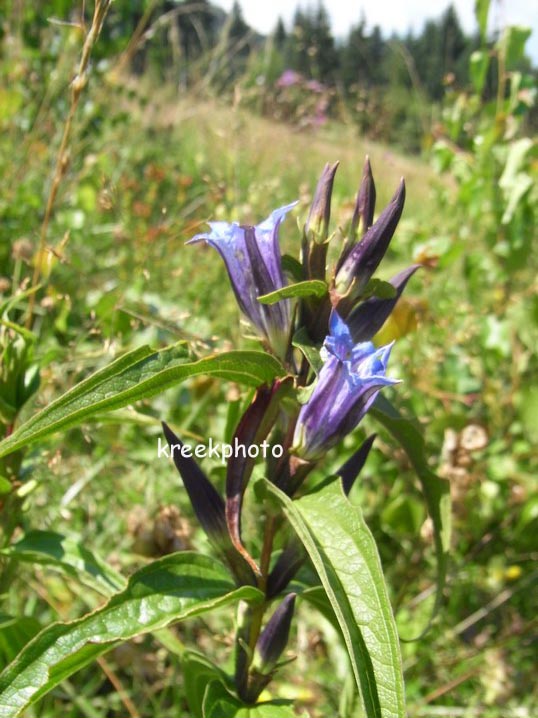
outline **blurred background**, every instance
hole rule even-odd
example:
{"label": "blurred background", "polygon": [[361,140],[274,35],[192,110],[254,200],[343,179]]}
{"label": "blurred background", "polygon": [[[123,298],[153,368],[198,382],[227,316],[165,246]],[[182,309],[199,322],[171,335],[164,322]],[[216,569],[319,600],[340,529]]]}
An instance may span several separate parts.
{"label": "blurred background", "polygon": [[[265,18],[258,4],[115,0],[107,12],[76,102],[72,84],[92,22],[93,4],[66,0],[4,0],[0,9],[0,302],[39,282],[31,347],[23,361],[41,371],[41,389],[13,416],[2,406],[4,426],[23,420],[119,353],[147,342],[158,348],[184,338],[201,354],[248,344],[221,262],[211,250],[183,245],[211,219],[258,223],[274,209],[299,198],[299,207],[282,228],[283,251],[297,255],[308,206],[324,163],[340,160],[333,197],[332,228],[347,228],[366,154],[371,158],[380,212],[404,175],[407,186],[407,206],[380,275],[386,279],[413,261],[423,263],[377,340],[397,339],[391,372],[404,380],[391,397],[423,423],[431,467],[452,483],[454,546],[443,605],[431,630],[420,641],[402,644],[410,716],[529,718],[538,715],[536,594],[538,545],[538,334],[537,253],[538,173],[537,44],[529,26],[538,21],[534,8],[482,0],[428,10],[383,2],[343,16],[340,3],[290,5]],[[28,526],[74,535],[127,574],[153,555],[204,545],[172,467],[156,458],[157,418],[169,421],[184,438],[223,440],[231,405],[240,406],[237,387],[200,378],[147,403],[104,417],[41,443],[26,456],[21,477],[30,483],[24,514]],[[200,619],[180,627],[171,653],[152,637],[129,643],[63,684],[26,715],[188,717],[181,682],[181,645],[195,642],[201,650],[230,659],[230,620],[225,614],[209,627]],[[351,499],[361,505],[378,543],[402,637],[415,637],[426,623],[436,585],[431,529],[417,482],[406,458],[382,431]],[[302,606],[294,639],[300,658],[286,668],[278,697],[294,697],[312,718],[337,715],[349,666],[328,624]],[[22,567],[3,603],[2,614],[24,616],[15,633],[0,620],[0,663],[5,664],[29,637],[53,620],[73,618],[100,604],[99,596],[47,568]],[[375,424],[365,422],[325,466],[338,465]],[[223,480],[223,467],[206,460],[204,467],[217,484]],[[381,9],[393,24],[374,15]]]}

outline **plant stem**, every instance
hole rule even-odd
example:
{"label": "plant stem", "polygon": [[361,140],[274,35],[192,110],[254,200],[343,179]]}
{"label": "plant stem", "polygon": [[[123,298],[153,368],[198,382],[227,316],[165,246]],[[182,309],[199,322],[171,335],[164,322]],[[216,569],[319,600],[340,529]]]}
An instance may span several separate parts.
{"label": "plant stem", "polygon": [[[105,17],[112,0],[96,0],[92,22],[84,42],[77,72],[71,84],[71,102],[65,123],[59,150],[57,155],[54,173],[46,205],[45,213],[41,227],[38,247],[35,257],[34,270],[32,280],[32,287],[36,287],[39,282],[48,229],[53,209],[61,181],[66,172],[68,164],[68,147],[73,121],[79,102],[82,91],[87,83],[89,62],[92,50],[99,36]],[[35,302],[35,292],[30,296],[26,327],[31,329]]]}

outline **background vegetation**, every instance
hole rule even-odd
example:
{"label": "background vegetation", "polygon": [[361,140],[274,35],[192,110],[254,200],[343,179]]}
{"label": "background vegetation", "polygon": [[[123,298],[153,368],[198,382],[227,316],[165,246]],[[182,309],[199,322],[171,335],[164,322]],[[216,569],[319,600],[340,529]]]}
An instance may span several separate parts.
{"label": "background vegetation", "polygon": [[[158,348],[184,337],[202,354],[232,342],[247,345],[222,267],[211,252],[183,245],[209,218],[258,222],[274,208],[299,197],[297,220],[301,224],[324,162],[340,160],[333,202],[333,227],[349,223],[364,155],[370,155],[382,208],[404,175],[409,200],[388,261],[387,277],[414,258],[425,266],[414,278],[384,335],[398,337],[392,370],[405,380],[399,392],[403,405],[426,422],[430,464],[451,481],[454,506],[453,553],[443,607],[428,635],[403,646],[410,716],[532,717],[538,710],[534,675],[538,652],[535,597],[537,578],[538,313],[536,232],[538,159],[535,131],[536,75],[524,53],[528,32],[513,27],[498,38],[486,38],[483,1],[475,36],[466,38],[452,9],[426,24],[421,35],[387,39],[361,19],[342,43],[334,40],[324,7],[297,12],[292,29],[277,23],[272,38],[260,38],[245,25],[238,5],[228,18],[207,3],[113,2],[77,98],[64,151],[61,141],[75,98],[72,82],[92,17],[82,4],[60,0],[6,3],[1,25],[0,92],[0,265],[2,374],[0,416],[5,433],[85,376],[127,349],[149,342]],[[5,545],[31,529],[48,529],[73,536],[127,574],[150,557],[202,543],[171,465],[155,458],[162,417],[193,439],[225,436],[228,404],[238,400],[236,388],[205,379],[47,440],[2,465],[2,540]],[[64,683],[28,716],[188,716],[180,668],[184,642],[229,657],[229,616],[221,613],[217,649],[202,619],[176,631],[171,654],[154,638],[128,643]],[[402,637],[416,637],[428,616],[435,575],[429,524],[409,465],[381,436],[352,497],[362,508],[377,539]],[[0,663],[7,663],[21,645],[51,620],[73,618],[100,604],[101,596],[63,573],[21,562],[14,573],[1,573]],[[296,696],[312,717],[336,714],[341,697],[333,666],[342,681],[348,669],[329,628],[302,608],[294,639],[308,657],[287,666],[281,696]],[[292,219],[283,230],[284,248],[296,248],[300,237]],[[22,527],[11,522],[12,488],[23,511]],[[206,468],[217,482],[224,469],[207,461]],[[30,309],[36,320],[24,332]]]}

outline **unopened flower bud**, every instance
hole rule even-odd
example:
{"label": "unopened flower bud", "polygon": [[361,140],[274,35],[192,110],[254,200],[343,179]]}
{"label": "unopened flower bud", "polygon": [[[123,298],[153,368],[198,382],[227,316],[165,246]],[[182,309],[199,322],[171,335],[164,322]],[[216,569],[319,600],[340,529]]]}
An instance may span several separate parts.
{"label": "unopened flower bud", "polygon": [[330,219],[332,190],[335,174],[339,164],[337,161],[334,165],[326,164],[317,185],[314,197],[305,226],[305,236],[308,241],[312,241],[317,244],[321,244],[325,242],[328,236],[328,231]]}
{"label": "unopened flower bud", "polygon": [[361,241],[353,247],[336,273],[334,292],[336,298],[346,296],[348,300],[359,297],[383,258],[386,252],[402,213],[405,200],[405,186],[403,178],[399,187],[389,204],[383,211],[375,223],[368,230]]}
{"label": "unopened flower bud", "polygon": [[273,671],[288,642],[290,628],[294,610],[296,594],[292,593],[286,596],[273,614],[271,618],[263,630],[256,645],[252,667],[258,672],[263,675],[268,675]]}

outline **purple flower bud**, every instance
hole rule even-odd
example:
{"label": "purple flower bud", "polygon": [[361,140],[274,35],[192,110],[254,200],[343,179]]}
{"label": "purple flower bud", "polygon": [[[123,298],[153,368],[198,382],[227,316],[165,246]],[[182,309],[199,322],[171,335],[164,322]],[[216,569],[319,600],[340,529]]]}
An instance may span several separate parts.
{"label": "purple flower bud", "polygon": [[295,429],[293,449],[298,456],[309,461],[319,460],[324,453],[355,428],[369,409],[381,387],[398,383],[385,375],[392,344],[376,349],[371,342],[354,343],[348,327],[333,309],[330,321],[330,335],[326,337],[321,353],[324,362],[309,400],[301,408]]}
{"label": "purple flower bud", "polygon": [[395,297],[388,299],[372,297],[358,305],[347,317],[346,321],[354,342],[362,342],[370,340],[381,328],[393,310],[403,291],[409,279],[421,265],[416,264],[402,271],[393,277],[390,282],[396,289]]}
{"label": "purple flower bud", "polygon": [[339,164],[338,161],[332,165],[326,164],[317,185],[314,197],[304,229],[306,240],[315,244],[323,244],[327,241],[330,218],[332,192],[335,174]]}
{"label": "purple flower bud", "polygon": [[273,350],[280,358],[285,356],[288,346],[291,324],[291,300],[283,300],[271,305],[265,305],[258,302],[258,297],[282,288],[285,284],[282,268],[278,236],[280,224],[287,214],[297,203],[293,203],[276,210],[263,222],[255,227],[223,222],[209,222],[211,232],[196,235],[189,243],[205,240],[219,252],[225,263],[236,298],[241,310],[266,339]]}
{"label": "purple flower bud", "polygon": [[353,214],[348,236],[345,243],[336,267],[337,273],[356,242],[358,229],[360,223],[362,235],[372,226],[375,208],[376,196],[376,190],[370,163],[368,156],[366,156],[363,173],[356,200]]}
{"label": "purple flower bud", "polygon": [[183,443],[163,421],[162,426],[167,441],[171,449],[171,454],[175,465],[182,478],[193,509],[200,524],[217,550],[229,565],[233,573],[240,583],[256,585],[256,580],[252,569],[232,544],[226,524],[224,500],[192,457],[183,455]]}
{"label": "purple flower bud", "polygon": [[303,545],[294,534],[289,540],[268,576],[266,594],[269,600],[283,591],[305,561],[306,555]]}
{"label": "purple flower bud", "polygon": [[335,472],[341,479],[344,492],[348,496],[355,481],[362,469],[366,461],[377,434],[372,434],[364,441],[356,452]]}
{"label": "purple flower bud", "polygon": [[292,593],[286,596],[275,611],[261,633],[256,645],[253,663],[253,669],[263,675],[268,675],[273,671],[279,659],[287,644],[294,611],[296,594]]}
{"label": "purple flower bud", "polygon": [[[280,407],[280,401],[285,392],[289,390],[291,383],[291,378],[282,380],[276,379],[272,386],[263,386],[258,389],[252,402],[243,415],[234,434],[233,443],[247,448],[253,445],[260,445],[267,437],[277,417]],[[255,460],[246,450],[232,455],[228,461],[226,483],[226,518],[228,529],[233,545],[246,557],[248,556],[241,540],[241,516],[243,496],[254,466]]]}
{"label": "purple flower bud", "polygon": [[405,185],[402,178],[399,188],[389,204],[383,211],[375,223],[368,230],[361,241],[353,247],[336,273],[335,282],[335,294],[337,298],[345,295],[347,300],[359,297],[383,258],[391,240],[402,213],[405,200]]}

